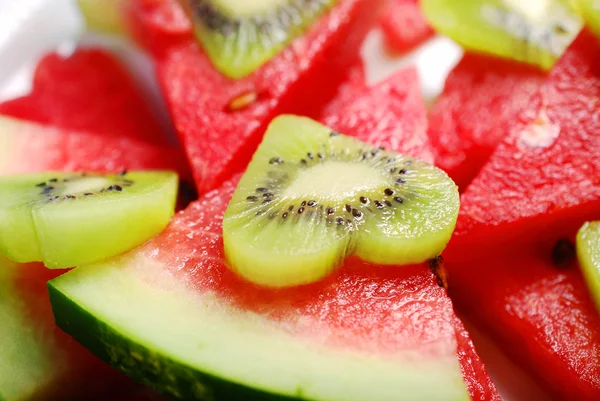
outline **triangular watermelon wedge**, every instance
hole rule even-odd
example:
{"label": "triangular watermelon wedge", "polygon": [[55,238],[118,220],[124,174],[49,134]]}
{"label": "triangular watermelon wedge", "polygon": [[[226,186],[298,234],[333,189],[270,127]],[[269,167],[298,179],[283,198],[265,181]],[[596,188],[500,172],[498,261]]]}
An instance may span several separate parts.
{"label": "triangular watermelon wedge", "polygon": [[104,137],[80,131],[73,131],[44,125],[0,115],[0,140],[2,156],[0,160],[0,176],[5,175],[49,171],[72,171],[119,172],[125,170],[164,169],[177,171],[183,179],[188,178],[187,164],[181,158],[178,149],[166,147],[160,147],[125,137],[118,138]]}
{"label": "triangular watermelon wedge", "polygon": [[[163,234],[123,258],[77,269],[50,283],[53,306],[59,325],[92,351],[129,375],[168,394],[195,399],[207,396],[235,399],[276,394],[295,399],[342,399],[415,400],[452,399],[501,400],[475,350],[466,330],[454,313],[450,301],[435,275],[424,265],[395,268],[370,266],[354,259],[332,277],[309,286],[276,291],[258,288],[242,281],[224,266],[221,227],[222,216],[235,187],[236,178],[204,196],[178,215]],[[385,134],[380,138],[372,134],[367,137],[384,146],[397,149],[421,149],[428,158],[425,114],[413,69],[409,69],[368,90],[360,81],[353,90],[348,87],[328,107],[323,120],[343,122],[383,104],[395,105],[384,114],[388,123],[381,126]],[[361,116],[357,123],[345,126],[347,134],[363,138],[376,119]],[[413,134],[400,128],[405,113],[406,124],[426,139],[417,147],[404,140]],[[389,369],[370,369],[380,363],[387,364]],[[163,369],[179,378],[173,382]],[[355,367],[362,373],[357,376],[351,373]]]}
{"label": "triangular watermelon wedge", "polygon": [[462,196],[462,206],[454,238],[449,249],[454,256],[472,257],[474,248],[484,253],[494,249],[504,252],[509,244],[547,240],[556,241],[556,232],[564,232],[568,227],[575,231],[586,218],[599,218],[600,212],[600,121],[597,117],[600,100],[600,48],[595,37],[586,30],[581,33],[551,72],[541,89],[530,101],[529,105],[513,124],[512,132],[498,147],[480,173]]}
{"label": "triangular watermelon wedge", "polygon": [[333,95],[345,75],[340,73],[356,59],[362,40],[372,25],[379,8],[379,1],[353,0],[342,0],[329,12],[312,26],[304,36],[295,40],[275,58],[246,78],[233,81],[216,71],[192,35],[192,29],[175,0],[161,0],[157,1],[135,0],[131,19],[135,35],[154,51],[160,82],[177,130],[190,160],[199,192],[215,188],[232,174],[245,166],[259,142],[267,124],[274,116],[287,112],[314,116]]}
{"label": "triangular watermelon wedge", "polygon": [[[180,214],[163,234],[123,258],[77,269],[50,283],[51,299],[58,324],[93,352],[130,376],[168,394],[197,399],[195,383],[202,383],[202,392],[217,397],[244,397],[266,393],[277,394],[295,399],[367,399],[367,392],[377,400],[420,400],[443,399],[438,393],[459,400],[469,399],[467,387],[473,399],[500,400],[453,311],[450,300],[426,266],[407,266],[402,269],[370,266],[358,261],[349,261],[339,274],[321,283],[296,289],[273,291],[258,288],[241,281],[224,267],[220,221],[235,184],[230,182],[212,192]],[[178,380],[171,382],[166,372],[173,372]],[[361,375],[352,374],[353,369],[360,369]],[[468,386],[462,384],[465,373]]]}
{"label": "triangular watermelon wedge", "polygon": [[585,401],[599,400],[600,393],[600,317],[589,294],[576,262],[562,268],[551,263],[550,251],[542,253],[535,249],[522,249],[504,257],[487,258],[472,262],[455,264],[451,261],[446,262],[450,276],[450,293],[460,310],[481,327],[498,343],[503,351],[523,367],[546,388],[551,389],[558,399]]}
{"label": "triangular watermelon wedge", "polygon": [[113,55],[102,49],[78,49],[71,55],[64,57],[56,53],[50,53],[41,59],[35,71],[31,93],[23,97],[0,103],[0,113],[18,118],[56,126],[71,130],[82,130],[103,136],[119,138],[126,137],[166,145],[169,141],[159,122],[134,79],[122,64]]}
{"label": "triangular watermelon wedge", "polygon": [[352,78],[348,84],[344,86],[335,99],[326,106],[320,119],[322,123],[348,135],[352,135],[363,141],[395,151],[416,157],[431,163],[433,159],[432,149],[427,134],[427,114],[421,95],[417,71],[413,68],[407,68],[396,73],[382,82],[372,87],[368,86],[359,80]]}
{"label": "triangular watermelon wedge", "polygon": [[429,135],[436,152],[436,164],[447,172],[463,191],[488,159],[497,146],[508,136],[517,118],[524,108],[531,107],[530,102],[544,81],[546,74],[539,70],[526,64],[475,53],[466,53],[454,69],[448,75],[443,92],[430,111]]}

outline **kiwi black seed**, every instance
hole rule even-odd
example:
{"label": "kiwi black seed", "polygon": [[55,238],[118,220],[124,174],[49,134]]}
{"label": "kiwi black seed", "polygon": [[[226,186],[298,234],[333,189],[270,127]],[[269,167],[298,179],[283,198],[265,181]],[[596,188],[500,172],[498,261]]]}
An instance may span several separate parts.
{"label": "kiwi black seed", "polygon": [[260,284],[272,286],[285,286],[309,282],[338,266],[345,257],[353,254],[367,261],[382,264],[420,263],[439,255],[450,237],[457,219],[459,200],[457,188],[444,172],[425,162],[350,138],[309,119],[293,116],[280,116],[273,121],[238,186],[225,214],[223,222],[223,236],[227,258],[232,268],[245,277]]}
{"label": "kiwi black seed", "polygon": [[[40,195],[44,196],[48,202],[52,202],[60,200],[69,200],[78,199],[78,196],[89,197],[106,192],[119,192],[123,191],[123,187],[129,187],[133,186],[135,182],[127,178],[127,171],[125,170],[120,173],[113,175],[97,175],[89,173],[74,173],[66,177],[48,179],[47,181],[36,184],[35,187],[41,188]],[[103,180],[103,185],[90,188],[84,185],[83,190],[78,189],[83,182],[92,182],[96,178]]]}
{"label": "kiwi black seed", "polygon": [[194,24],[196,35],[215,66],[224,74],[232,78],[240,78],[249,74],[273,57],[295,38],[303,34],[313,22],[336,4],[340,0],[286,0],[267,2],[248,0],[241,2],[231,2],[227,0],[179,0]]}

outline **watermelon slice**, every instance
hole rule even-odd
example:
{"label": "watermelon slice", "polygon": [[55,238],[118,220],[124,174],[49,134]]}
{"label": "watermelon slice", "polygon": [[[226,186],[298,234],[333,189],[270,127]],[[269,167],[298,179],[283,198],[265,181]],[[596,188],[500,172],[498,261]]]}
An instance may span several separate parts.
{"label": "watermelon slice", "polygon": [[309,286],[277,291],[262,289],[241,281],[223,265],[221,218],[236,183],[229,182],[180,213],[164,233],[125,257],[70,272],[50,283],[51,299],[58,324],[96,354],[127,374],[171,396],[188,399],[246,399],[267,393],[293,399],[393,400],[469,399],[462,372],[474,399],[500,400],[462,326],[455,318],[450,300],[426,266],[407,266],[403,269],[369,266],[357,260],[349,261],[340,273],[325,281]]}
{"label": "watermelon slice", "polygon": [[600,317],[589,294],[576,262],[564,267],[559,267],[551,263],[550,252],[543,254],[534,249],[523,249],[509,256],[488,258],[456,265],[447,259],[447,267],[449,271],[451,295],[461,310],[488,332],[507,354],[523,367],[545,387],[552,390],[558,399],[585,401],[600,400]]}
{"label": "watermelon slice", "polygon": [[386,43],[390,49],[396,52],[404,52],[409,51],[434,35],[435,31],[430,26],[423,14],[419,4],[419,0],[391,0],[385,9],[385,11],[380,20],[380,24],[386,39]]}
{"label": "watermelon slice", "polygon": [[517,118],[524,108],[530,107],[530,101],[539,89],[545,78],[545,74],[540,70],[525,64],[480,54],[466,53],[447,78],[443,92],[430,111],[429,135],[436,152],[436,164],[445,170],[463,191],[475,176],[500,142],[507,137]]}
{"label": "watermelon slice", "polygon": [[600,217],[600,137],[600,121],[597,117],[597,106],[600,101],[600,54],[598,41],[585,29],[551,72],[541,90],[531,99],[527,108],[513,124],[512,132],[500,145],[477,177],[462,196],[462,207],[454,238],[448,250],[455,256],[476,256],[482,254],[471,252],[475,248],[489,256],[493,250],[504,252],[510,242],[517,243],[545,240],[556,242],[556,234],[569,229],[573,232],[586,220]]}
{"label": "watermelon slice", "polygon": [[48,54],[38,63],[33,80],[33,89],[29,95],[0,104],[0,113],[15,117],[52,125],[71,130],[84,130],[92,133],[119,138],[127,137],[165,145],[168,140],[142,93],[132,77],[115,57],[104,50],[96,49],[79,49],[67,58],[55,53]]}
{"label": "watermelon slice", "polygon": [[71,131],[54,127],[41,125],[0,115],[0,148],[2,152],[0,159],[0,176],[21,173],[41,172],[49,170],[68,171],[119,172],[128,169],[165,169],[178,171],[185,179],[187,172],[187,164],[180,158],[178,149],[162,148],[124,137],[120,138],[106,138],[84,132]]}
{"label": "watermelon slice", "polygon": [[407,68],[396,73],[388,79],[373,87],[366,86],[362,81],[358,81],[353,78],[338,95],[324,110],[320,120],[324,124],[348,135],[355,136],[360,140],[398,152],[417,157],[428,162],[433,162],[432,148],[427,135],[427,117],[426,110],[421,97],[417,71],[413,68]]}
{"label": "watermelon slice", "polygon": [[109,368],[55,326],[47,296],[46,281],[57,276],[60,272],[46,270],[42,264],[30,264],[26,266],[19,266],[0,255],[0,285],[2,289],[0,296],[0,313],[2,320],[0,331],[0,396],[3,401],[70,399],[77,397],[88,400],[101,400],[106,398],[109,389],[119,384],[123,392],[133,384]]}
{"label": "watermelon slice", "polygon": [[315,116],[325,102],[334,95],[338,85],[345,77],[339,71],[343,71],[356,60],[360,45],[378,11],[379,1],[355,0],[343,0],[310,28],[306,35],[293,41],[286,49],[250,76],[239,80],[231,80],[215,70],[193,36],[191,26],[175,0],[137,0],[132,19],[136,34],[153,51],[158,62],[158,76],[176,127],[192,165],[197,186],[201,193],[218,185],[233,173],[246,165],[259,142],[268,122],[276,115],[286,112]]}

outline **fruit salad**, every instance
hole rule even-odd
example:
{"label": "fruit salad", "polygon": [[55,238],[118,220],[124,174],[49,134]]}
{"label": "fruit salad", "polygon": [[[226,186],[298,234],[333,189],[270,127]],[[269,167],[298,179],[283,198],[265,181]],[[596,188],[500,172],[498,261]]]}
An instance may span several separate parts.
{"label": "fruit salad", "polygon": [[[127,400],[483,401],[595,401],[600,399],[600,6],[589,0],[79,0],[74,3],[88,31],[67,50],[60,45],[38,58],[26,92],[0,99],[0,394],[0,401]],[[426,54],[448,66],[448,55],[434,45],[442,34],[462,49],[433,103],[424,101],[420,82],[432,78],[411,63]],[[143,54],[151,79],[130,61],[133,54]],[[368,55],[375,46],[386,61],[374,61]],[[394,65],[392,73],[382,75],[379,63]],[[159,89],[161,102],[149,95],[151,86]],[[498,372],[512,369],[511,381]],[[490,357],[490,346],[503,358]],[[26,43],[27,32],[14,39]]]}

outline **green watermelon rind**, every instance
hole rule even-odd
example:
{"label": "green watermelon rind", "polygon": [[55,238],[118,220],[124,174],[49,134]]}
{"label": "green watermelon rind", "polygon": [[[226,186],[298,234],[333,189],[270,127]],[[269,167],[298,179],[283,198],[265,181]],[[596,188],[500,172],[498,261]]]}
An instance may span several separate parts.
{"label": "green watermelon rind", "polygon": [[457,358],[446,353],[440,358],[424,358],[421,352],[396,357],[384,358],[337,349],[305,347],[307,342],[283,330],[270,320],[266,320],[244,310],[232,312],[210,296],[198,296],[179,280],[164,279],[158,269],[139,275],[149,264],[145,256],[133,254],[96,265],[77,268],[48,283],[49,294],[57,325],[94,354],[118,370],[134,379],[176,399],[193,400],[285,400],[354,401],[368,399],[407,401],[470,401]]}

